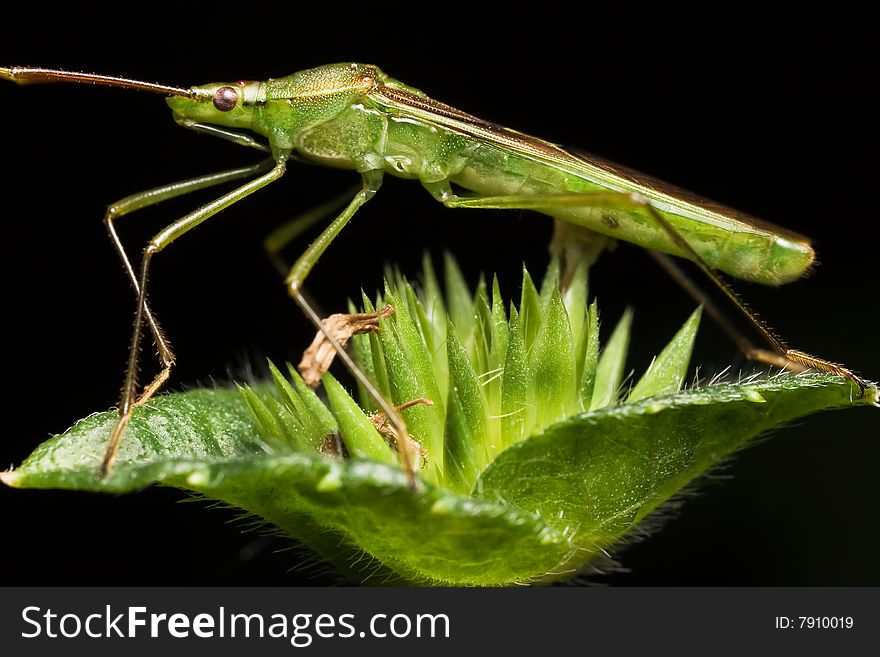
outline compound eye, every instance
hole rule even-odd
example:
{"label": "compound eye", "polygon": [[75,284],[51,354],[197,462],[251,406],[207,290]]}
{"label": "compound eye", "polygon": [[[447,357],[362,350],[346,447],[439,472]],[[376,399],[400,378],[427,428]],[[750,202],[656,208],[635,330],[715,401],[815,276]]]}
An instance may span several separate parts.
{"label": "compound eye", "polygon": [[220,88],[214,93],[212,101],[214,106],[218,111],[225,112],[231,111],[236,106],[238,98],[238,93],[234,88],[226,86]]}

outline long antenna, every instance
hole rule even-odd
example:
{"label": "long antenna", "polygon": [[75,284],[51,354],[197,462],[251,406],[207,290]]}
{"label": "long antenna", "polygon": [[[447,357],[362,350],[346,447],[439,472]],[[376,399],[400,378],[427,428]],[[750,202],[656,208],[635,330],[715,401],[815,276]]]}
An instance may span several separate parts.
{"label": "long antenna", "polygon": [[0,79],[5,79],[13,81],[19,84],[46,83],[63,81],[134,89],[175,96],[196,97],[194,90],[152,83],[127,78],[44,68],[28,67],[14,67],[12,68],[0,68]]}

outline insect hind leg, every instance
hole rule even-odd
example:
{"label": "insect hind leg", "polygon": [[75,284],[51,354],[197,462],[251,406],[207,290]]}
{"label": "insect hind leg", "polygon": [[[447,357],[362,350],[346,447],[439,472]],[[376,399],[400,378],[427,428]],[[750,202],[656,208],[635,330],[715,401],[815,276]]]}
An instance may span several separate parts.
{"label": "insect hind leg", "polygon": [[[633,195],[635,201],[639,203],[670,237],[753,325],[772,348],[772,352],[754,347],[749,341],[736,332],[716,308],[710,315],[731,336],[747,358],[797,371],[814,369],[849,379],[859,387],[859,399],[863,398],[868,387],[867,382],[843,365],[788,346],[739,296],[725,280],[714,270],[705,261],[669,223],[653,205],[639,195]],[[688,279],[669,258],[658,253],[654,257],[662,264],[666,258],[665,270],[670,271],[677,268],[679,276],[672,276],[680,282]],[[682,286],[703,303],[707,298],[694,284]],[[699,296],[695,296],[693,291],[697,291]]]}
{"label": "insect hind leg", "polygon": [[[849,379],[860,388],[859,398],[864,396],[868,384],[851,370],[840,364],[791,348],[778,337],[767,324],[752,311],[748,307],[716,271],[708,265],[705,261],[642,194],[618,192],[572,193],[463,197],[452,193],[448,183],[442,180],[438,183],[425,184],[426,189],[439,201],[448,207],[460,208],[511,209],[531,209],[544,211],[567,207],[596,207],[625,210],[642,209],[665,231],[680,250],[699,267],[761,334],[772,348],[772,352],[755,348],[747,341],[733,340],[739,344],[750,346],[744,352],[747,357],[793,369],[812,368]],[[698,299],[706,299],[702,293]]]}

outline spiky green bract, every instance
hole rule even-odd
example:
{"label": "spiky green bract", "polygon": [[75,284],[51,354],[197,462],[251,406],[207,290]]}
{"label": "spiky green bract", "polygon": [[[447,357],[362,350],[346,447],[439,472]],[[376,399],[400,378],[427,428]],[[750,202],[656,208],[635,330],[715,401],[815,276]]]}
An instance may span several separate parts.
{"label": "spiky green bract", "polygon": [[[380,432],[333,376],[323,377],[327,404],[291,370],[289,379],[272,366],[270,382],[240,389],[201,389],[160,396],[135,411],[110,479],[99,481],[94,477],[116,417],[112,412],[94,414],[40,446],[17,470],[0,475],[9,486],[126,492],[157,482],[196,492],[255,513],[301,541],[352,579],[400,584],[493,585],[546,582],[569,577],[605,551],[655,509],[728,454],[773,428],[819,410],[879,403],[876,386],[859,399],[855,385],[831,375],[790,375],[681,390],[699,319],[697,310],[621,401],[632,314],[626,313],[600,351],[597,305],[586,303],[586,267],[580,267],[564,293],[546,282],[539,292],[525,271],[519,310],[511,305],[508,318],[497,280],[470,293],[457,269],[447,267],[448,297],[440,299],[436,274],[427,266],[421,292],[393,272],[378,303],[394,303],[397,313],[380,324],[380,332],[353,338],[353,354],[397,406],[420,396],[433,400],[433,405],[416,404],[402,412],[412,435],[428,458],[415,489],[399,464],[392,433]],[[548,274],[555,282],[560,270],[554,261]]]}
{"label": "spiky green bract", "polygon": [[447,426],[444,458],[446,483],[451,489],[461,493],[468,493],[472,488],[480,472],[488,461],[485,449],[487,442],[487,417],[484,398],[477,378],[454,328],[450,327],[448,331],[447,351],[449,358],[450,384],[448,398]]}
{"label": "spiky green bract", "polygon": [[701,314],[701,308],[697,308],[661,353],[656,357],[642,377],[628,395],[627,402],[632,403],[648,397],[679,391],[687,373],[687,366],[689,362]]}
{"label": "spiky green bract", "polygon": [[[362,459],[368,459],[384,463],[394,463],[396,459],[388,443],[379,433],[374,425],[355,402],[333,376],[327,373],[324,377],[323,383],[328,397],[329,405],[339,422],[339,437],[343,442],[351,456]],[[327,434],[330,438],[334,437],[332,433]]]}

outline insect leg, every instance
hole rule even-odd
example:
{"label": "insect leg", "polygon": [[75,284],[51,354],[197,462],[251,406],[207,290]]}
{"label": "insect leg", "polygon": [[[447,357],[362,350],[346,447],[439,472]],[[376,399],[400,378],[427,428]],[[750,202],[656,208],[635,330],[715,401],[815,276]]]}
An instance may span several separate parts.
{"label": "insect leg", "polygon": [[[720,275],[705,262],[700,256],[657,210],[645,199],[635,194],[633,200],[645,209],[670,237],[725,295],[762,335],[773,349],[785,362],[781,367],[788,367],[790,362],[795,364],[794,370],[812,368],[849,379],[860,388],[859,398],[863,397],[868,386],[866,382],[845,366],[810,354],[800,350],[791,348],[775,334],[771,328],[746,305]],[[745,355],[750,358],[772,364],[777,364],[766,350],[754,349]]]}
{"label": "insect leg", "polygon": [[[134,269],[116,230],[115,223],[118,219],[137,210],[145,208],[166,200],[192,192],[254,175],[266,168],[273,161],[267,160],[256,165],[203,176],[173,183],[129,196],[111,204],[104,215],[104,222],[114,247],[121,259],[125,270],[133,287],[135,295],[139,295],[139,284]],[[162,371],[146,389],[151,395],[167,377],[175,359],[158,323],[148,305],[144,306],[144,317],[150,329],[159,355]]]}
{"label": "insect leg", "polygon": [[860,388],[860,396],[864,395],[868,383],[844,366],[787,346],[782,340],[778,338],[768,325],[749,309],[733,290],[699,255],[648,200],[639,194],[612,192],[519,195],[463,197],[453,194],[447,182],[425,184],[429,192],[439,201],[448,207],[461,208],[520,209],[550,210],[565,207],[593,207],[626,210],[637,208],[645,210],[671,238],[674,242],[728,298],[762,335],[782,360],[765,358],[768,353],[764,350],[752,350],[748,355],[764,362],[781,363],[786,367],[793,363],[796,369],[811,368],[850,379]]}
{"label": "insect leg", "polygon": [[256,149],[267,153],[271,152],[271,148],[267,145],[255,139],[248,134],[226,129],[215,125],[199,123],[188,119],[175,117],[176,122],[181,126],[199,133],[229,141],[238,145]]}
{"label": "insect leg", "polygon": [[264,248],[270,260],[279,272],[286,277],[290,271],[290,267],[281,257],[281,251],[296,238],[312,226],[336,212],[349,203],[352,195],[360,191],[362,186],[358,185],[333,199],[314,208],[281,225],[270,233],[264,240]]}
{"label": "insect leg", "polygon": [[382,183],[382,171],[369,171],[362,174],[363,185],[346,207],[316,239],[296,261],[288,274],[286,282],[291,295],[310,321],[326,338],[345,365],[385,415],[396,433],[398,450],[402,457],[411,487],[415,488],[415,455],[411,453],[406,425],[399,412],[374,385],[339,343],[317,313],[307,301],[301,290],[303,283],[313,267],[332,241],[351,219],[360,207],[373,197]]}
{"label": "insect leg", "polygon": [[670,256],[647,248],[648,254],[695,300],[702,305],[705,311],[739,349],[746,358],[787,369],[802,371],[810,368],[790,360],[777,352],[758,348],[737,329],[733,325],[715,303],[683,270]]}
{"label": "insect leg", "polygon": [[117,454],[122,436],[136,404],[145,403],[155,392],[168,376],[169,369],[165,368],[147,388],[140,397],[136,399],[136,379],[142,326],[145,316],[147,284],[150,266],[153,256],[161,251],[175,240],[222,210],[281,177],[285,173],[286,165],[284,160],[279,160],[271,171],[235,189],[179,219],[155,235],[148,243],[144,250],[138,286],[137,304],[134,325],[129,350],[129,355],[119,408],[119,416],[113,430],[98,475],[100,479],[106,477]]}
{"label": "insect leg", "polygon": [[[361,190],[361,185],[357,185],[337,197],[314,208],[282,224],[266,236],[263,243],[264,249],[270,261],[282,277],[286,278],[292,266],[284,260],[281,253],[290,243],[305,231],[318,222],[332,216],[348,204],[353,195]],[[309,304],[318,315],[326,318],[326,315],[305,288],[300,287],[300,291]],[[317,335],[323,335],[320,331]]]}

